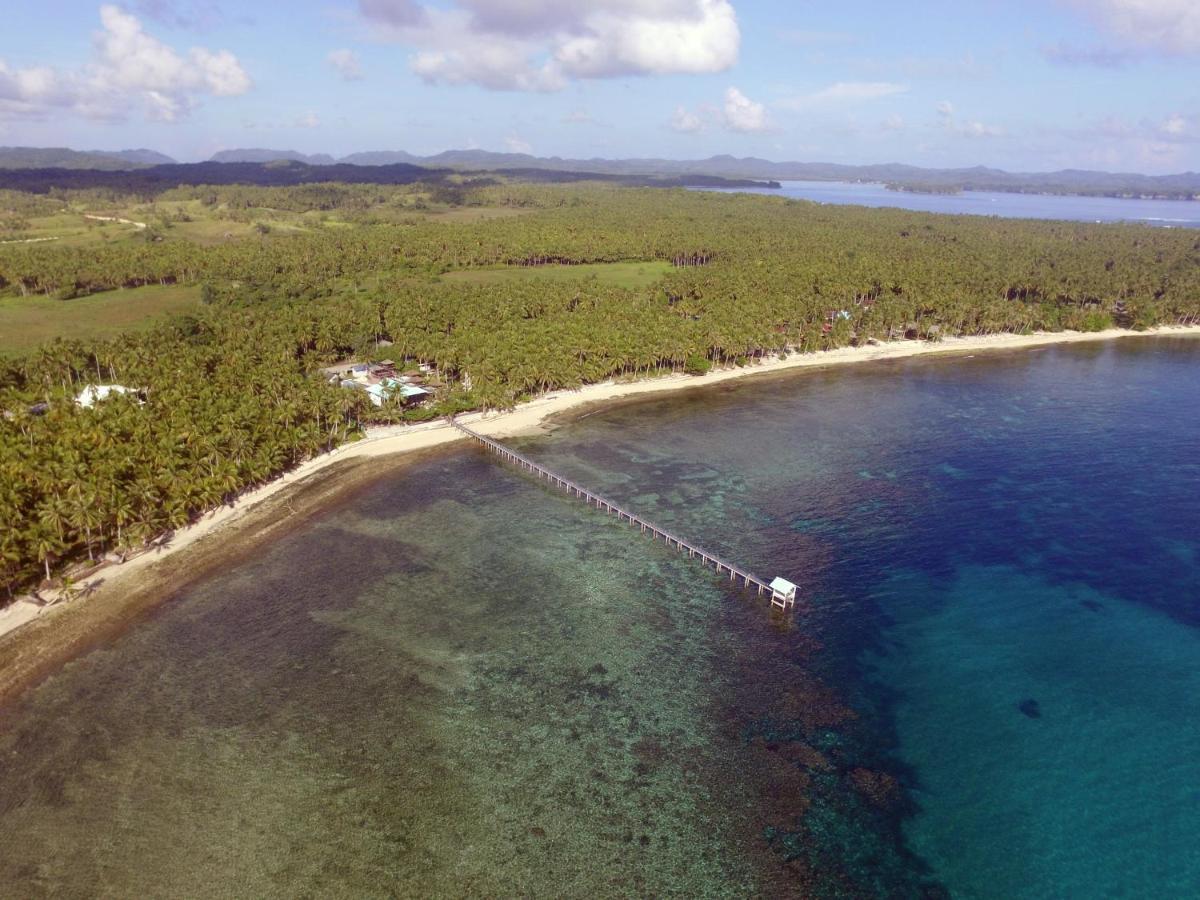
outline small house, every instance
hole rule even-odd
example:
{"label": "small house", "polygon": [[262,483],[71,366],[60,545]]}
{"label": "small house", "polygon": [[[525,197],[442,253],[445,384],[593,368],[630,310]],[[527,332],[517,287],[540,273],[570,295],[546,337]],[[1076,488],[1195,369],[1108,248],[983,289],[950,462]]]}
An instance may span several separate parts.
{"label": "small house", "polygon": [[[136,396],[139,392],[135,389],[119,385],[87,385],[76,397],[75,401],[78,406],[87,409],[93,408],[97,402],[104,400],[114,395],[122,395],[131,394]],[[142,402],[139,397],[138,402]]]}
{"label": "small house", "polygon": [[771,604],[785,610],[794,606],[796,601],[797,585],[777,576],[769,585],[772,592]]}
{"label": "small house", "polygon": [[389,392],[384,385],[378,383],[365,385],[364,389],[373,405],[377,407],[382,407],[389,394]]}
{"label": "small house", "polygon": [[330,383],[339,384],[344,388],[365,391],[374,406],[381,407],[390,399],[396,399],[405,404],[422,402],[432,395],[429,390],[412,383],[409,375],[397,376],[396,361],[387,359],[374,364],[346,362],[323,370]]}
{"label": "small house", "polygon": [[399,391],[403,400],[406,404],[410,402],[422,402],[430,396],[429,391],[416,385],[402,383],[399,387]]}

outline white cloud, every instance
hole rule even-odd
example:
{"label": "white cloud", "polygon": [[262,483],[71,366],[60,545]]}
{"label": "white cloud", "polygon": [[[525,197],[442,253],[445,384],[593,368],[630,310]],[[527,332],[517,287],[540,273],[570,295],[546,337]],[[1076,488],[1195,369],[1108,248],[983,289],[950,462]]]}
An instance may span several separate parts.
{"label": "white cloud", "polygon": [[498,38],[472,30],[469,17],[460,11],[429,11],[429,27],[405,29],[406,41],[416,42],[422,48],[410,58],[410,69],[428,82],[455,85],[473,84],[490,89],[538,92],[559,90],[566,86],[566,78],[550,60],[536,58],[537,48],[533,42],[502,37]]}
{"label": "white cloud", "polygon": [[580,109],[572,111],[565,116],[563,120],[564,124],[598,124],[593,116],[585,110]]}
{"label": "white cloud", "polygon": [[530,143],[516,136],[510,136],[505,139],[505,145],[508,151],[512,153],[525,154],[532,154],[532,147]]}
{"label": "white cloud", "polygon": [[344,81],[362,80],[363,76],[361,62],[358,56],[353,50],[342,48],[331,51],[327,56],[327,61]]}
{"label": "white cloud", "polygon": [[1161,120],[1143,119],[1135,123],[1109,116],[1077,127],[1046,127],[1042,132],[1051,138],[1061,136],[1087,143],[1094,146],[1107,146],[1118,154],[1133,146],[1146,147],[1153,145],[1179,145],[1200,142],[1200,117],[1174,113]]}
{"label": "white cloud", "polygon": [[970,121],[968,122],[958,123],[953,127],[957,133],[970,138],[999,137],[1004,134],[1004,130],[998,126],[989,125],[979,121]]}
{"label": "white cloud", "polygon": [[[1194,156],[1193,146],[1200,141],[1200,116],[1173,114],[1161,120],[1143,119],[1137,122],[1108,117],[1071,127],[1047,126],[1040,130],[1039,136],[1047,140],[1046,157],[1055,156],[1064,166],[1102,168],[1111,171],[1142,171],[1150,173],[1177,172],[1187,167]],[[1077,142],[1080,149],[1065,150],[1057,141],[1058,137]]]}
{"label": "white cloud", "polygon": [[881,124],[881,128],[885,131],[895,132],[903,130],[906,126],[905,120],[899,114],[891,114]]}
{"label": "white cloud", "polygon": [[54,110],[66,110],[97,118],[123,118],[139,100],[147,118],[174,122],[195,106],[199,95],[234,96],[247,92],[252,83],[236,57],[228,51],[193,47],[185,56],[145,32],[138,18],[118,7],[107,5],[100,7],[101,29],[94,34],[94,59],[80,70],[64,71],[46,66],[12,70],[0,59],[0,115],[38,117]]}
{"label": "white cloud", "polygon": [[724,124],[729,130],[746,133],[761,133],[772,129],[764,104],[751,100],[735,87],[729,87],[726,92],[723,106]]}
{"label": "white cloud", "polygon": [[782,108],[796,110],[806,110],[816,106],[834,104],[845,104],[867,102],[909,92],[909,85],[882,81],[871,82],[836,82],[814,92],[785,99],[778,104]]}
{"label": "white cloud", "polygon": [[704,122],[698,114],[688,111],[684,106],[678,106],[672,115],[669,126],[675,131],[681,133],[694,133],[700,131],[704,128]]}
{"label": "white cloud", "polygon": [[1003,128],[976,120],[961,121],[957,117],[954,105],[949,100],[943,100],[936,105],[936,110],[941,127],[952,133],[969,138],[981,138],[1002,137],[1005,133]]}
{"label": "white cloud", "polygon": [[321,123],[317,114],[313,111],[309,111],[298,118],[295,123],[296,127],[311,129],[319,127]]}
{"label": "white cloud", "polygon": [[676,108],[669,121],[670,129],[680,133],[694,133],[704,131],[710,126],[722,128],[727,131],[750,134],[762,134],[774,131],[774,125],[770,120],[766,106],[749,98],[736,87],[730,86],[724,93],[721,105],[703,104],[693,111],[681,105]]}
{"label": "white cloud", "polygon": [[496,90],[557,91],[573,80],[647,75],[712,73],[727,70],[737,61],[741,34],[730,0],[457,0],[454,6],[422,6],[410,0],[360,0],[359,8],[379,39],[410,45],[415,51],[409,62],[413,71],[431,83],[472,84]]}
{"label": "white cloud", "polygon": [[1184,134],[1188,129],[1188,124],[1186,120],[1183,116],[1177,114],[1169,117],[1162,125],[1162,130],[1167,134],[1174,136],[1179,136]]}
{"label": "white cloud", "polygon": [[412,0],[359,0],[359,9],[363,16],[372,21],[393,27],[402,27],[420,24],[424,21],[425,15],[424,8]]}
{"label": "white cloud", "polygon": [[1069,4],[1084,11],[1103,28],[1125,44],[1145,50],[1177,55],[1200,54],[1200,4],[1193,0],[1063,0]]}
{"label": "white cloud", "polygon": [[140,20],[116,6],[106,5],[99,10],[103,29],[95,35],[95,47],[99,58],[95,70],[96,77],[107,85],[126,91],[154,91],[179,97],[187,93],[202,92],[222,96],[232,96],[246,92],[250,86],[250,80],[237,59],[228,51],[213,51],[195,47],[184,57],[143,30]]}
{"label": "white cloud", "polygon": [[1200,142],[1200,116],[1187,116],[1176,113],[1157,123],[1147,122],[1142,123],[1142,133],[1150,140],[1161,142],[1179,144]]}

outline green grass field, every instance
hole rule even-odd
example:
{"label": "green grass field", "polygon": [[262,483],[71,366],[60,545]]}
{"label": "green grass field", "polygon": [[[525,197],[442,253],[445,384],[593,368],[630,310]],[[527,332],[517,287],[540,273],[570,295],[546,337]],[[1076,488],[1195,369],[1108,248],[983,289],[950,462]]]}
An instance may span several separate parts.
{"label": "green grass field", "polygon": [[188,311],[199,307],[200,288],[196,286],[150,286],[140,288],[117,290],[69,300],[57,300],[43,296],[29,297],[0,297],[0,355],[12,355],[28,351],[56,337],[87,339],[110,337],[125,331],[146,327],[171,315]]}
{"label": "green grass field", "polygon": [[460,283],[497,284],[528,280],[571,281],[584,281],[593,279],[601,284],[632,289],[647,287],[658,282],[671,271],[671,265],[664,261],[629,262],[579,265],[575,266],[552,265],[536,267],[519,267],[515,266],[462,270],[447,273],[441,276],[444,281]]}
{"label": "green grass field", "polygon": [[[21,238],[54,239],[53,243],[70,246],[85,246],[97,243],[129,239],[139,231],[134,227],[113,222],[100,222],[86,219],[76,212],[65,212],[56,215],[36,217],[29,220],[30,227],[21,233]],[[7,246],[15,245],[0,246],[0,253]]]}
{"label": "green grass field", "polygon": [[432,204],[425,213],[431,220],[459,223],[470,223],[518,216],[536,212],[536,209],[528,208],[502,207],[439,207]]}

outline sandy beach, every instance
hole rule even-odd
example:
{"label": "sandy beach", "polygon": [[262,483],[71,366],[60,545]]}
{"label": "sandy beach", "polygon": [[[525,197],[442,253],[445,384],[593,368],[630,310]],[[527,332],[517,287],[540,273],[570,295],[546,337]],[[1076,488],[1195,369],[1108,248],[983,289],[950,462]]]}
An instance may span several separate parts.
{"label": "sandy beach", "polygon": [[[466,439],[444,420],[427,423],[371,429],[363,439],[311,460],[275,480],[206,515],[192,525],[175,533],[163,547],[140,554],[122,564],[105,567],[79,586],[88,592],[80,598],[43,607],[19,600],[0,611],[0,702],[16,694],[21,688],[72,657],[120,632],[131,620],[213,568],[245,554],[381,472],[433,448]],[[1006,350],[1150,335],[1200,335],[1200,325],[1135,332],[1115,329],[1096,333],[1067,332],[946,339],[938,342],[904,341],[814,353],[794,353],[754,365],[718,370],[703,376],[673,375],[632,382],[606,382],[571,391],[553,391],[510,411],[466,414],[459,419],[484,435],[500,438],[537,432],[552,418],[579,407],[641,395],[711,386],[734,379],[779,373],[791,370],[921,356]]]}

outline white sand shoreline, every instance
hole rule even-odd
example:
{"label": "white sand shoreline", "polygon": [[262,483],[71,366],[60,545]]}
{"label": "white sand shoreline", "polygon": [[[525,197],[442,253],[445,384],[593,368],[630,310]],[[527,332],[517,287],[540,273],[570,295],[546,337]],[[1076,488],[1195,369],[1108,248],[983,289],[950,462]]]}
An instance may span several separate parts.
{"label": "white sand shoreline", "polygon": [[[930,355],[1026,348],[1055,344],[1092,342],[1132,336],[1163,335],[1200,335],[1200,325],[1159,328],[1143,332],[1114,329],[1094,333],[1058,332],[1023,335],[1004,334],[973,338],[948,338],[939,342],[905,341],[811,353],[797,353],[753,365],[718,370],[703,376],[671,375],[633,382],[604,382],[579,389],[553,391],[509,411],[463,414],[459,419],[481,433],[497,438],[539,432],[548,418],[582,405],[687,388],[699,388],[739,378],[810,368]],[[174,534],[168,546],[133,557],[123,563],[104,567],[93,577],[104,583],[85,603],[98,603],[142,572],[156,566],[200,540],[209,539],[238,521],[260,503],[342,460],[390,456],[418,451],[466,439],[444,419],[426,423],[369,429],[364,439],[313,459],[239,498],[233,506],[222,506]],[[0,610],[0,637],[41,616],[76,605],[70,602],[44,608],[19,600]]]}

